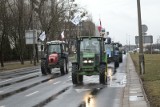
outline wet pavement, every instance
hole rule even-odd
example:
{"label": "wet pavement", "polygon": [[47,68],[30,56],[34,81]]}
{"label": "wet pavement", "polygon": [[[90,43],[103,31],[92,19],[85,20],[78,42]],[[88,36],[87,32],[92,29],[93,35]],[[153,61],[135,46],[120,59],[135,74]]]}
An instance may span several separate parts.
{"label": "wet pavement", "polygon": [[[108,68],[107,84],[105,85],[99,84],[99,76],[84,76],[84,80],[83,84],[77,85],[72,85],[71,72],[65,75],[60,75],[59,69],[52,69],[52,75],[42,76],[39,68],[31,69],[25,69],[20,71],[16,71],[13,73],[8,72],[3,74],[2,72],[0,75],[0,107],[13,107],[146,107],[146,101],[144,93],[138,77],[134,71],[133,65],[130,60],[130,58],[125,55],[123,57],[123,63],[120,64],[119,68],[117,68],[115,72],[111,63]],[[71,62],[70,64],[70,72],[71,70]]]}

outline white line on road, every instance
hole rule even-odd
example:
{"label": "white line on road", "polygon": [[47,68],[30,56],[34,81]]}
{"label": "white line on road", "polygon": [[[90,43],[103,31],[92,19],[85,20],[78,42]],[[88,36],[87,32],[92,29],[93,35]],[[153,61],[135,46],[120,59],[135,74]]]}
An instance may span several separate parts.
{"label": "white line on road", "polygon": [[62,81],[58,81],[58,82],[53,83],[54,85],[60,83]]}
{"label": "white line on road", "polygon": [[0,93],[3,93],[5,91],[0,91]]}
{"label": "white line on road", "polygon": [[0,82],[1,83],[5,83],[3,82],[11,81],[13,79],[8,79],[6,80]]}
{"label": "white line on road", "polygon": [[[18,79],[26,77],[30,75],[34,75],[32,74],[28,74],[28,75],[17,77],[12,79],[8,79],[0,82],[1,83],[7,82],[13,80],[13,79],[17,79],[20,78]],[[35,69],[37,70],[33,70],[31,71],[36,71],[40,69]],[[35,74],[39,74],[39,72],[37,73],[33,73]]]}
{"label": "white line on road", "polygon": [[36,91],[27,95],[25,96],[27,97],[31,96],[39,92],[40,91]]}
{"label": "white line on road", "polygon": [[[34,75],[33,74],[29,74],[27,75],[18,77],[16,77],[20,79],[21,78],[26,77],[30,75]],[[39,74],[39,72],[37,73],[33,73],[35,74]],[[35,71],[37,70],[32,70]]]}

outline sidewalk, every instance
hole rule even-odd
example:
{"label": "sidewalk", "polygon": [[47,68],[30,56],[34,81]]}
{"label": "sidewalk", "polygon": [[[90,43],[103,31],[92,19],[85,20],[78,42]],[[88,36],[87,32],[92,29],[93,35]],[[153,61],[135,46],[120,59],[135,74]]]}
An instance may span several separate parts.
{"label": "sidewalk", "polygon": [[123,103],[123,107],[150,107],[145,93],[143,87],[142,82],[137,73],[135,70],[135,68],[131,58],[129,54],[127,54],[127,64],[126,69],[127,79],[127,83],[124,90]]}

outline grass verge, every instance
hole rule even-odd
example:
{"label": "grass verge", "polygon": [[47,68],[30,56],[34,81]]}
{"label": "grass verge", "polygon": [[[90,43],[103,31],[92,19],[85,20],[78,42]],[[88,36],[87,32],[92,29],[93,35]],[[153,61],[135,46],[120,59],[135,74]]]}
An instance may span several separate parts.
{"label": "grass verge", "polygon": [[[21,68],[30,67],[34,66],[33,63],[31,65],[30,61],[25,61],[23,65],[19,62],[16,62],[4,63],[4,67],[0,67],[0,72],[8,71],[9,70],[20,69]],[[39,65],[39,63],[36,64]]]}
{"label": "grass verge", "polygon": [[[150,101],[150,103],[151,107],[160,107],[160,54],[146,54],[144,55],[145,59],[145,74],[140,76],[143,82],[143,85],[149,101]],[[130,54],[136,68],[136,70],[139,74],[139,59],[138,55],[140,54]]]}

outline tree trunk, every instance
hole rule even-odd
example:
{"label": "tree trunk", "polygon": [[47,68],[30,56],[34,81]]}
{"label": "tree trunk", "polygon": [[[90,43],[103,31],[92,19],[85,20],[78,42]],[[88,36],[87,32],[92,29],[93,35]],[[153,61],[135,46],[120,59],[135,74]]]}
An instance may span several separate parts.
{"label": "tree trunk", "polygon": [[3,46],[4,42],[3,44],[4,40],[3,42],[4,38],[5,32],[4,29],[2,35],[1,39],[0,50],[1,50],[0,53],[1,65],[1,67],[4,67],[4,51],[3,48],[4,50]]}
{"label": "tree trunk", "polygon": [[36,55],[37,63],[39,63],[39,58],[38,49],[38,45],[36,43],[35,47],[36,45],[35,49],[36,47]]}
{"label": "tree trunk", "polygon": [[3,56],[2,43],[1,45],[1,49],[0,54],[1,66],[2,67],[4,67],[4,63]]}

